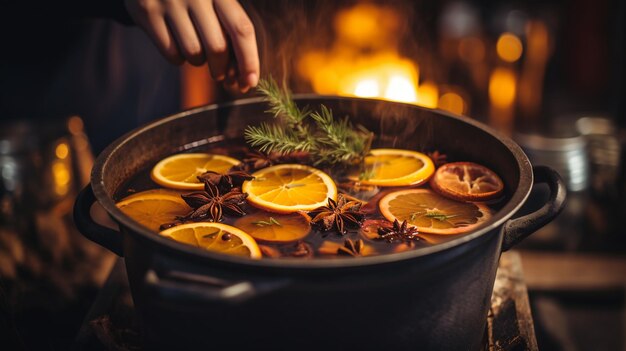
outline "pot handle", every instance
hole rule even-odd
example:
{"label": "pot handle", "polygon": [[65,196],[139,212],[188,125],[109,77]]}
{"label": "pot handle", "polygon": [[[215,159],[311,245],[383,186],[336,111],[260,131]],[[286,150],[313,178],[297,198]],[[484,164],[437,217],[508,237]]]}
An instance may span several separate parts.
{"label": "pot handle", "polygon": [[504,234],[502,246],[502,251],[507,251],[520,242],[525,238],[553,220],[564,208],[566,199],[566,185],[557,172],[550,168],[545,166],[534,166],[533,171],[535,183],[547,183],[550,193],[548,201],[538,210],[527,215],[508,221],[504,227]]}
{"label": "pot handle", "polygon": [[288,280],[279,280],[271,282],[231,281],[215,277],[205,275],[179,271],[170,271],[159,273],[156,270],[150,269],[146,272],[145,279],[145,285],[149,292],[168,301],[174,301],[193,304],[198,301],[207,302],[234,303],[238,303],[246,301],[258,295],[281,288],[289,284]]}
{"label": "pot handle", "polygon": [[92,218],[90,214],[90,210],[96,199],[92,189],[91,185],[87,185],[78,195],[75,202],[73,212],[74,223],[83,236],[113,252],[119,256],[123,256],[122,243],[122,236],[120,232],[114,230],[96,223]]}

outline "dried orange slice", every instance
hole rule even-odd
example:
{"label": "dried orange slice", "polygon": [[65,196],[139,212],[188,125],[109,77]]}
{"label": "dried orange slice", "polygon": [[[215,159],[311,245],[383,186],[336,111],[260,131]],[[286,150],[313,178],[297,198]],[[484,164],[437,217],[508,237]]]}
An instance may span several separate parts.
{"label": "dried orange slice", "polygon": [[379,208],[384,217],[391,221],[397,220],[401,222],[405,220],[411,225],[416,226],[420,232],[436,234],[458,234],[468,232],[475,229],[491,217],[491,211],[486,205],[479,203],[458,202],[444,197],[428,189],[408,189],[387,194],[379,201]]}
{"label": "dried orange slice", "polygon": [[309,166],[296,164],[283,164],[264,168],[252,174],[255,178],[249,181],[245,181],[242,186],[242,192],[247,193],[249,203],[259,208],[278,213],[289,213],[299,211],[309,211],[327,204],[327,198],[337,200],[337,188],[330,176],[318,169]]}
{"label": "dried orange slice", "polygon": [[196,178],[200,175],[208,171],[213,171],[219,173],[224,173],[234,166],[240,163],[240,161],[230,157],[222,155],[202,153],[184,153],[168,157],[158,162],[154,167],[151,173],[151,178],[158,184],[168,188],[181,189],[203,189],[203,184]]}
{"label": "dried orange slice", "polygon": [[373,149],[368,156],[364,159],[365,166],[364,170],[358,174],[352,174],[349,178],[354,181],[358,181],[363,184],[382,186],[403,186],[420,184],[428,180],[435,170],[432,160],[426,155],[415,151],[398,149]]}
{"label": "dried orange slice", "polygon": [[198,222],[179,225],[160,232],[160,234],[180,242],[203,248],[207,250],[228,254],[248,257],[256,259],[261,258],[262,255],[260,249],[255,240],[251,236],[240,229],[232,226],[220,223],[204,222]]}
{"label": "dried orange slice", "polygon": [[133,219],[151,230],[158,231],[161,224],[173,222],[177,216],[183,216],[189,213],[191,209],[182,199],[179,195],[172,193],[157,192],[153,190],[146,191],[134,194],[124,199],[116,204],[119,209]]}
{"label": "dried orange slice", "polygon": [[467,201],[484,201],[493,199],[498,197],[503,193],[504,184],[498,175],[486,167],[472,162],[456,162],[442,165],[435,173],[431,181],[431,185],[433,189],[445,196],[453,199]]}
{"label": "dried orange slice", "polygon": [[237,219],[234,225],[248,233],[257,240],[265,242],[289,242],[299,240],[307,236],[311,229],[306,217],[298,213],[286,214],[280,214],[270,213],[263,211],[253,213]]}

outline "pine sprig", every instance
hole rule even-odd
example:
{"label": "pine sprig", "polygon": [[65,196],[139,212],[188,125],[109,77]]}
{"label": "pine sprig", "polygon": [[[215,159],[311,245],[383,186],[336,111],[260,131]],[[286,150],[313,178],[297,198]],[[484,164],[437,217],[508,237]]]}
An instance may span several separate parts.
{"label": "pine sprig", "polygon": [[339,120],[335,119],[331,110],[324,105],[320,105],[320,110],[315,112],[307,108],[300,109],[292,99],[290,90],[282,88],[271,78],[259,82],[258,90],[263,94],[270,107],[267,112],[280,119],[279,124],[271,124],[263,123],[258,126],[248,126],[244,134],[246,141],[253,147],[264,153],[278,152],[282,154],[299,151],[305,151],[309,153],[315,165],[325,164],[332,165],[340,163],[347,164],[353,164],[362,161],[368,152],[374,135],[362,126],[355,128],[347,117]]}
{"label": "pine sprig", "polygon": [[[279,119],[288,126],[297,137],[301,139],[311,139],[311,134],[308,127],[304,121],[312,113],[308,107],[300,109],[293,100],[290,90],[285,87],[281,89],[276,81],[272,77],[260,80],[257,88],[260,93],[264,96],[264,100],[267,101],[271,108],[265,112],[271,113],[274,117]],[[307,141],[309,144],[311,141]]]}
{"label": "pine sprig", "polygon": [[260,79],[257,89],[263,95],[265,100],[269,103],[270,109],[266,111],[272,114],[276,118],[282,118],[291,126],[299,124],[310,114],[311,110],[307,107],[300,109],[293,100],[290,91],[286,88],[281,89],[273,78]]}
{"label": "pine sprig", "polygon": [[258,126],[248,126],[244,132],[244,137],[251,146],[262,152],[269,153],[273,152],[286,153],[297,151],[309,151],[313,146],[308,139],[300,140],[294,135],[286,131],[278,125],[270,125],[266,123],[262,123]]}
{"label": "pine sprig", "polygon": [[346,162],[359,157],[364,150],[362,141],[363,136],[357,133],[347,117],[343,119],[336,121],[333,116],[332,111],[322,104],[319,112],[315,112],[311,114],[312,119],[316,122],[316,125],[321,132],[318,142],[325,146],[320,153],[320,158],[316,160],[316,163],[335,163]]}

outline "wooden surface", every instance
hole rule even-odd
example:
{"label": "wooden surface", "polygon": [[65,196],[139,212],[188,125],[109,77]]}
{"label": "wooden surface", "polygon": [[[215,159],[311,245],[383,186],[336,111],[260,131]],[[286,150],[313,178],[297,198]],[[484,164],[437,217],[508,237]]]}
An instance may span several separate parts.
{"label": "wooden surface", "polygon": [[581,291],[623,289],[626,285],[626,257],[622,255],[579,253],[530,252],[526,251],[521,254],[527,287],[534,291]]}
{"label": "wooden surface", "polygon": [[[522,271],[520,254],[514,251],[502,254],[492,297],[492,304],[488,318],[484,350],[493,351],[518,350],[537,350],[537,346],[527,292]],[[98,350],[102,349],[127,350],[141,350],[140,339],[129,289],[123,259],[118,259],[106,283],[88,314],[77,338],[75,350]]]}
{"label": "wooden surface", "polygon": [[500,260],[491,301],[491,307],[487,322],[487,344],[485,349],[490,351],[499,350],[538,350],[536,341],[528,295],[523,273],[520,255],[517,251],[503,253]]}

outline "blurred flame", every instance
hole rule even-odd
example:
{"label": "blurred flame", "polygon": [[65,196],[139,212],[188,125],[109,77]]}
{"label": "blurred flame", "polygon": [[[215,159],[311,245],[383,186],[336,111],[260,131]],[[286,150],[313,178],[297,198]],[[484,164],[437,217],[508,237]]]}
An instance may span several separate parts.
{"label": "blurred flame", "polygon": [[84,126],[84,124],[82,120],[79,116],[73,116],[68,119],[67,124],[68,130],[69,130],[71,134],[75,135],[83,132]]}
{"label": "blurred flame", "polygon": [[[419,83],[419,66],[410,59],[400,56],[398,48],[400,16],[395,9],[384,5],[359,4],[339,11],[334,21],[337,38],[331,50],[314,50],[303,53],[298,62],[298,73],[310,81],[314,92],[322,94],[335,94],[343,96],[354,96],[366,98],[377,98],[420,105],[433,108],[438,107],[439,95],[438,86],[433,82]],[[485,55],[479,50],[472,54],[480,59]]]}
{"label": "blurred flame", "polygon": [[475,64],[483,61],[485,57],[485,46],[483,42],[480,38],[476,37],[467,37],[461,39],[458,46],[458,53],[460,58],[469,63]]}
{"label": "blurred flame", "polygon": [[545,75],[546,67],[550,54],[550,35],[549,30],[545,23],[538,20],[530,20],[526,26],[526,30],[527,46],[523,64],[523,68],[520,76],[519,91],[519,104],[522,115],[527,118],[535,119],[539,117],[543,93],[543,83]]}
{"label": "blurred flame", "polygon": [[407,102],[417,102],[417,94],[415,90],[413,82],[411,82],[410,77],[405,76],[401,75],[394,75],[389,78],[385,92],[384,97],[386,99],[394,101]]}
{"label": "blurred flame", "polygon": [[503,60],[507,62],[514,62],[518,60],[521,56],[523,51],[523,47],[521,42],[518,37],[511,33],[505,32],[499,38],[496,45],[496,50],[499,57]]}
{"label": "blurred flame", "polygon": [[64,159],[68,156],[69,152],[69,148],[67,144],[65,143],[60,143],[56,146],[55,151],[55,153],[56,157],[60,159]]}
{"label": "blurred flame", "polygon": [[447,92],[442,95],[439,100],[438,105],[441,109],[457,114],[465,114],[465,102],[461,96],[453,92]]}
{"label": "blurred flame", "polygon": [[438,105],[438,88],[436,84],[432,82],[425,81],[425,82],[421,84],[418,88],[417,99],[418,97],[417,104],[427,107],[432,108],[436,108]]}
{"label": "blurred flame", "polygon": [[375,79],[363,79],[357,83],[354,93],[356,96],[365,98],[372,97],[376,97],[380,95],[380,89],[378,81]]}
{"label": "blurred flame", "polygon": [[372,98],[383,98],[388,100],[413,103],[418,101],[417,87],[419,70],[415,63],[392,52],[383,52],[355,58],[335,52],[329,53],[314,51],[304,54],[299,62],[299,73],[310,79],[314,91],[321,94],[336,94],[344,96],[354,96]]}
{"label": "blurred flame", "polygon": [[59,195],[63,195],[67,194],[71,177],[70,172],[67,166],[64,161],[58,160],[60,161],[55,161],[52,165],[52,173],[55,186],[55,192]]}
{"label": "blurred flame", "polygon": [[398,36],[394,34],[398,33],[400,20],[399,15],[395,9],[387,6],[364,3],[360,3],[348,8],[338,11],[334,19],[334,28],[337,35],[338,44],[343,47],[375,48],[378,50],[385,48],[394,48],[397,44]]}
{"label": "blurred flame", "polygon": [[489,82],[489,96],[493,106],[500,108],[508,108],[512,106],[515,100],[516,92],[516,76],[512,69],[509,68],[499,67],[492,72]]}

